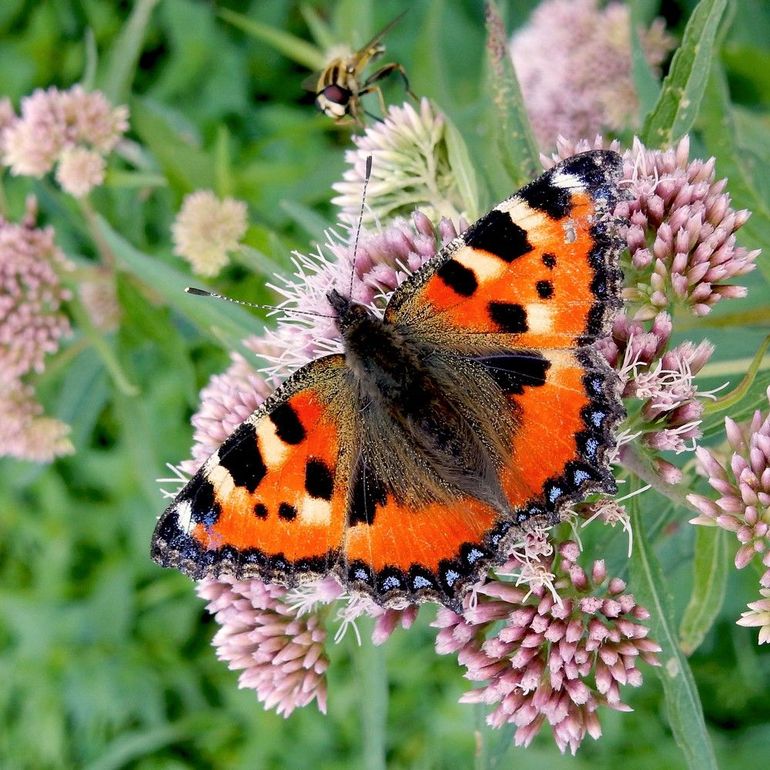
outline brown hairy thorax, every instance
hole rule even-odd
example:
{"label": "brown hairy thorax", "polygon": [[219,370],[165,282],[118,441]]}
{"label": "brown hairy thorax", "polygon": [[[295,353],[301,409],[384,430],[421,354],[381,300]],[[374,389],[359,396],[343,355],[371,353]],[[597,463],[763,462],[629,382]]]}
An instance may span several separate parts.
{"label": "brown hairy thorax", "polygon": [[327,296],[337,316],[337,324],[344,341],[348,380],[359,412],[351,418],[357,428],[352,434],[361,437],[361,458],[375,479],[387,480],[387,490],[402,504],[446,503],[464,496],[472,496],[505,513],[509,508],[499,480],[499,470],[510,458],[510,443],[503,440],[515,427],[515,415],[499,388],[481,365],[468,358],[457,356],[422,338],[417,327],[397,327],[332,289]]}

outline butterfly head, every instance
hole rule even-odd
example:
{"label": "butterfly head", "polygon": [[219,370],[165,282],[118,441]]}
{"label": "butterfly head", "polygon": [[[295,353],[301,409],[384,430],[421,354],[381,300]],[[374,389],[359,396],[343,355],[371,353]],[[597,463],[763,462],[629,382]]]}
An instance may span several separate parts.
{"label": "butterfly head", "polygon": [[358,326],[363,322],[371,318],[371,313],[366,307],[341,294],[336,289],[332,288],[327,294],[327,298],[336,316],[336,323],[343,336],[346,336],[346,332],[352,328]]}

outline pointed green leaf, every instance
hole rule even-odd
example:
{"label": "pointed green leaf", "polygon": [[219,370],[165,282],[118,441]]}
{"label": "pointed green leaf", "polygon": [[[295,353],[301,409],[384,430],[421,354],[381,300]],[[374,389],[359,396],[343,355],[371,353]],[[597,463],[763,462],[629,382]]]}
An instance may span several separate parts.
{"label": "pointed green leaf", "polygon": [[691,655],[700,645],[719,614],[724,600],[728,568],[729,564],[726,533],[718,527],[697,526],[695,537],[695,554],[693,566],[694,580],[691,596],[683,616],[679,630],[680,647],[685,655]]}
{"label": "pointed green leaf", "polygon": [[159,0],[137,0],[129,17],[117,38],[111,45],[105,60],[105,68],[97,79],[100,88],[114,104],[125,102],[129,96],[137,62],[141,53],[147,28],[153,11]]}
{"label": "pointed green leaf", "polygon": [[452,121],[445,117],[445,137],[447,148],[449,164],[452,171],[453,177],[463,203],[463,208],[470,220],[475,220],[479,214],[478,209],[479,197],[475,169],[465,142],[462,136]]}
{"label": "pointed green leaf", "polygon": [[705,404],[704,411],[708,414],[718,413],[735,407],[746,395],[749,391],[760,369],[762,362],[770,344],[770,335],[767,335],[755,354],[741,383],[733,390],[727,394],[716,400]]}
{"label": "pointed green leaf", "polygon": [[326,64],[324,55],[321,50],[302,39],[233,11],[226,8],[221,8],[218,13],[221,18],[258,40],[269,45],[288,58],[312,70],[321,70]]}
{"label": "pointed green leaf", "polygon": [[638,506],[638,498],[632,498],[628,504],[634,535],[634,548],[631,563],[631,573],[635,596],[641,605],[645,606],[651,614],[650,622],[651,636],[663,647],[659,657],[662,665],[656,670],[663,685],[669,723],[676,741],[684,755],[688,766],[692,770],[718,770],[710,737],[706,729],[702,706],[692,673],[686,658],[679,647],[667,585],[656,556],[651,546]]}
{"label": "pointed green leaf", "polygon": [[490,0],[486,4],[487,48],[490,71],[491,98],[496,110],[498,138],[503,163],[514,185],[519,187],[534,178],[540,169],[538,148],[533,135],[509,51],[507,33],[496,2]]}
{"label": "pointed green leaf", "polygon": [[[755,170],[752,164],[752,157],[739,143],[725,73],[717,61],[712,66],[703,101],[702,119],[700,127],[707,148],[718,160],[717,168],[720,174],[726,175],[729,181],[729,191],[736,207],[746,207],[752,212],[752,216],[740,230],[740,240],[750,248],[762,248],[767,252],[770,248],[770,209],[765,196],[759,192],[759,184],[755,177],[757,173],[765,175],[765,166]],[[756,262],[766,281],[770,281],[770,261],[765,254]]]}
{"label": "pointed green leaf", "polygon": [[169,114],[159,105],[149,100],[135,99],[132,103],[132,125],[141,139],[154,155],[171,185],[182,193],[186,193],[196,189],[213,187],[215,172],[212,158],[199,148],[191,137],[174,125]]}
{"label": "pointed green leaf", "polygon": [[300,7],[300,11],[310,31],[313,38],[321,49],[326,51],[332,48],[338,42],[331,28],[322,17],[315,8],[304,2]]}
{"label": "pointed green leaf", "polygon": [[648,24],[647,14],[648,10],[640,0],[634,0],[631,5],[631,11],[629,21],[631,27],[630,31],[632,62],[632,75],[639,101],[639,113],[642,120],[653,110],[660,94],[660,85],[647,60],[641,41],[639,31]]}
{"label": "pointed green leaf", "polygon": [[107,222],[98,217],[96,225],[100,234],[114,254],[119,267],[135,276],[141,283],[160,296],[169,305],[195,325],[204,333],[209,335],[230,350],[238,350],[248,358],[252,355],[242,346],[242,340],[250,335],[263,333],[264,324],[238,305],[194,296],[185,293],[184,289],[192,283],[190,277],[176,270],[158,258],[142,253],[111,228]]}
{"label": "pointed green leaf", "polygon": [[715,56],[715,44],[719,25],[727,5],[727,0],[702,0],[693,12],[685,29],[682,44],[674,55],[670,70],[664,81],[657,103],[645,122],[642,134],[644,143],[651,147],[666,147],[679,139],[691,129],[699,110],[705,89],[711,63]]}

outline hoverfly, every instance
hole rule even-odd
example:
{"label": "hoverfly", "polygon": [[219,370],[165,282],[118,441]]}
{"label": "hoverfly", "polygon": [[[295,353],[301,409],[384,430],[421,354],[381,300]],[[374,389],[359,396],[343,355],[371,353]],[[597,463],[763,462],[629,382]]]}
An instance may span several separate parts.
{"label": "hoverfly", "polygon": [[316,103],[323,112],[337,122],[341,122],[348,116],[359,125],[363,125],[362,114],[367,114],[361,103],[361,97],[369,93],[376,93],[379,99],[381,111],[384,116],[386,108],[381,90],[377,83],[395,72],[401,75],[406,91],[412,98],[416,98],[410,89],[404,68],[399,63],[393,62],[386,64],[362,81],[362,75],[367,66],[386,51],[381,38],[405,16],[406,11],[389,23],[367,43],[357,51],[349,55],[333,58],[319,75],[308,80],[305,85],[316,94]]}

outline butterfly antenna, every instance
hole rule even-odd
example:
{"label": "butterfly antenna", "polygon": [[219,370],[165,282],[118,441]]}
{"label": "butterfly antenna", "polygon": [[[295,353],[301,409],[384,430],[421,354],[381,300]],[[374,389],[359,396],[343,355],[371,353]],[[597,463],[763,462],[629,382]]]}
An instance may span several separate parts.
{"label": "butterfly antenna", "polygon": [[207,290],[195,287],[186,287],[185,292],[192,295],[210,297],[243,306],[257,309],[276,310],[280,310],[281,312],[327,318],[332,318],[335,316],[309,311],[305,311],[263,304],[258,304],[242,300],[236,299]]}
{"label": "butterfly antenna", "polygon": [[352,298],[352,293],[358,245],[359,239],[365,207],[367,187],[371,176],[373,159],[370,154],[366,159],[365,172],[360,209],[354,241],[351,271],[348,292],[348,298]]}

